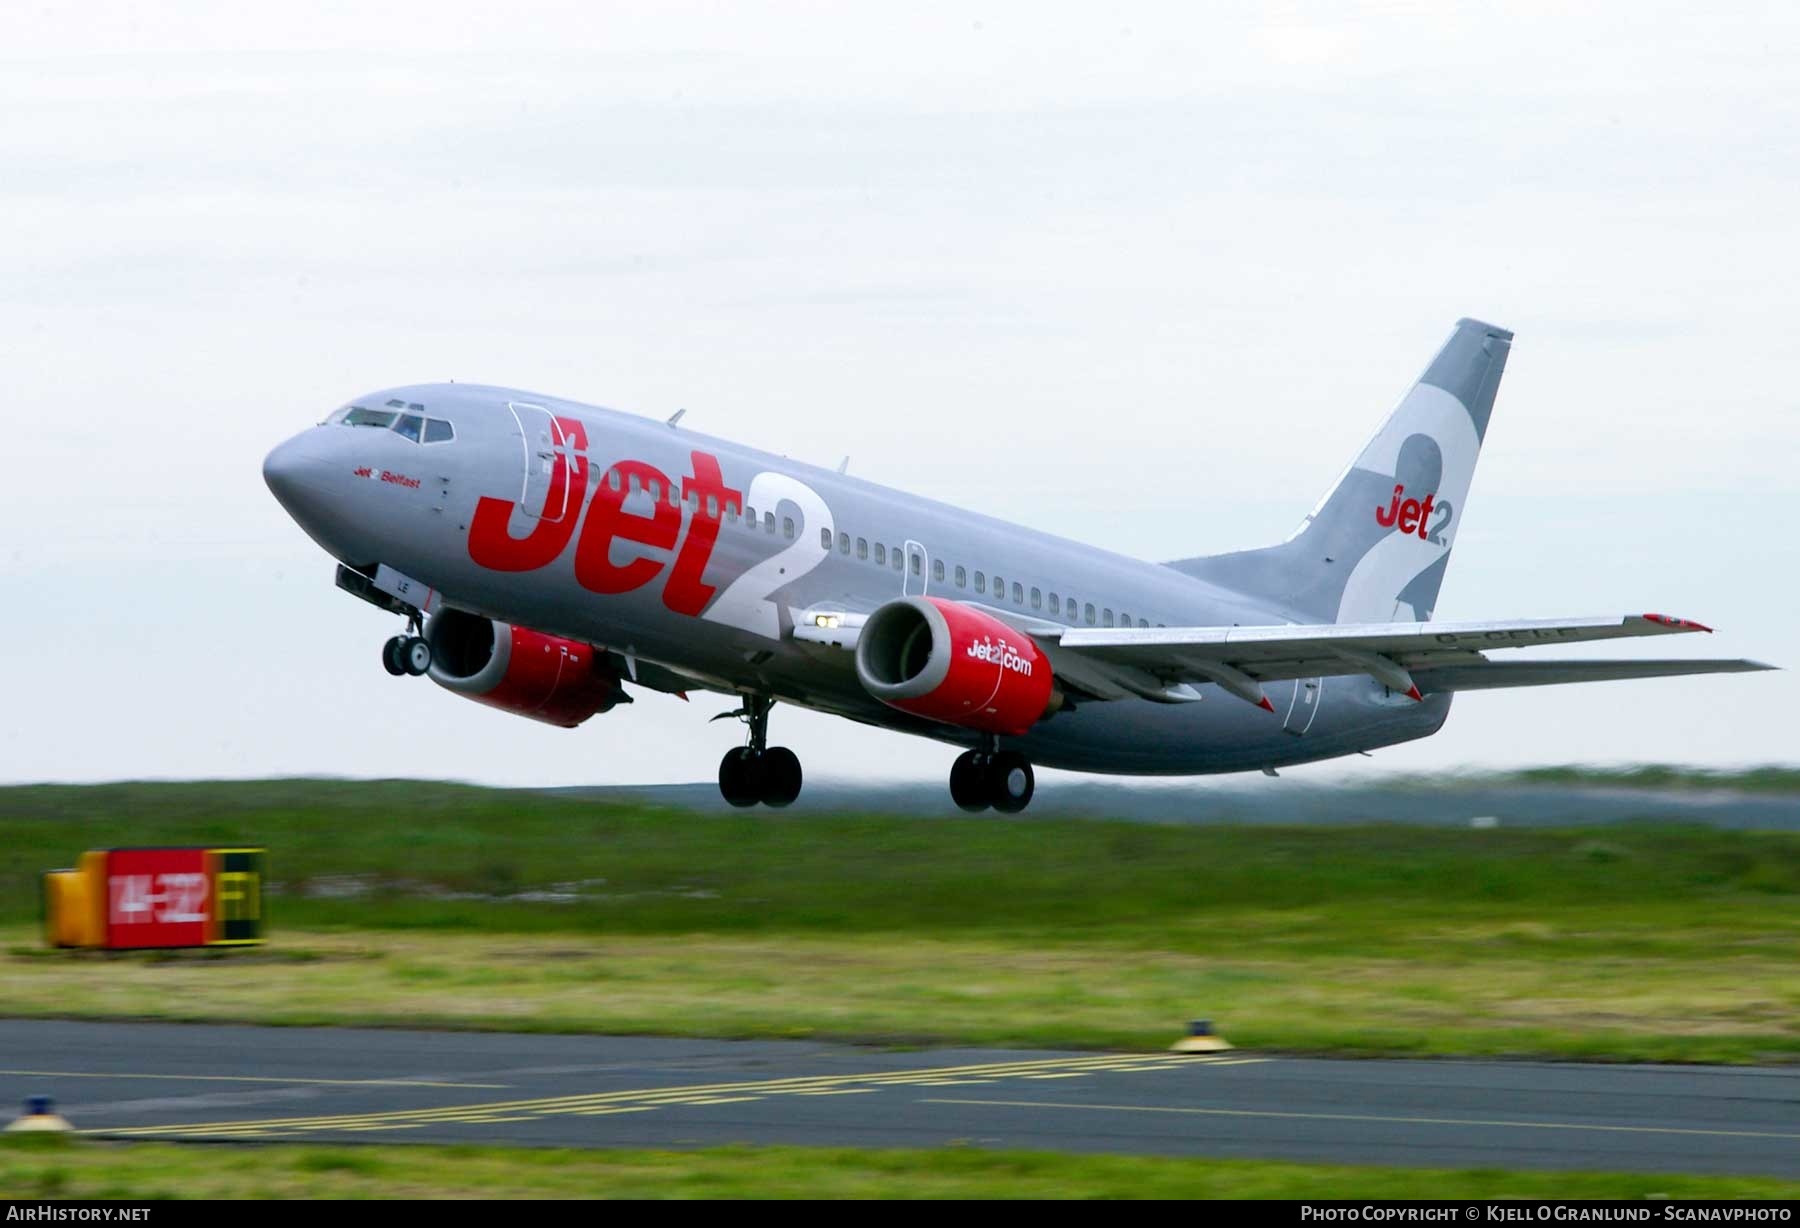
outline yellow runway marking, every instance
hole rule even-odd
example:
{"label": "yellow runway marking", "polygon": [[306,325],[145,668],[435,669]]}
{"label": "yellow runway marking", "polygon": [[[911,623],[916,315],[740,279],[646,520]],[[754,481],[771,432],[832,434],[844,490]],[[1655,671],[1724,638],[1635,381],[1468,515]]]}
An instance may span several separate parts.
{"label": "yellow runway marking", "polygon": [[599,1116],[650,1111],[656,1106],[631,1106],[629,1107],[616,1107],[587,1110],[581,1111],[573,1115],[590,1116]]}
{"label": "yellow runway marking", "polygon": [[1606,1132],[1666,1135],[1800,1140],[1800,1133],[1524,1121],[1499,1119],[1455,1119],[1381,1115],[1220,1109],[1176,1106],[1156,1106],[949,1098],[925,1098],[923,1103],[1099,1111],[1138,1112],[1228,1117],[1360,1122]]}
{"label": "yellow runway marking", "polygon": [[[785,1095],[800,1096],[862,1094],[888,1087],[981,1083],[1020,1078],[1073,1077],[1090,1073],[1157,1070],[1169,1067],[1223,1064],[1211,1056],[1110,1054],[1087,1057],[1042,1059],[842,1075],[822,1075],[580,1094],[538,1099],[318,1116],[124,1128],[107,1132],[130,1137],[205,1135],[213,1137],[265,1136],[272,1133],[332,1131],[351,1132],[459,1123],[533,1119],[556,1115],[598,1116],[679,1106],[730,1102]],[[1265,1059],[1238,1058],[1233,1063]]]}
{"label": "yellow runway marking", "polygon": [[362,1079],[352,1080],[308,1078],[304,1077],[284,1078],[273,1077],[106,1072],[85,1072],[0,1069],[0,1075],[53,1078],[81,1078],[211,1082],[235,1082],[270,1084],[369,1087],[386,1086],[467,1089],[508,1089],[511,1084],[391,1079]]}

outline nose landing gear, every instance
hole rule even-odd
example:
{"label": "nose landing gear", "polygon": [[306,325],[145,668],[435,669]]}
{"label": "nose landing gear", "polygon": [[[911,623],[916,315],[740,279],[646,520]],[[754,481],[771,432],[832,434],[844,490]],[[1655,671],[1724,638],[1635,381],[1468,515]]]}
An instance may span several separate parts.
{"label": "nose landing gear", "polygon": [[750,727],[746,745],[728,752],[721,761],[718,776],[720,791],[725,801],[732,806],[743,808],[761,804],[780,809],[792,804],[802,791],[803,775],[799,758],[787,747],[767,747],[768,716],[774,701],[765,697],[746,696],[744,709],[721,715],[742,719]]}
{"label": "nose landing gear", "polygon": [[949,782],[952,799],[959,808],[971,812],[980,812],[990,807],[1002,813],[1019,813],[1029,805],[1035,789],[1035,778],[1030,762],[1019,752],[1001,751],[991,748],[963,753],[953,762]]}

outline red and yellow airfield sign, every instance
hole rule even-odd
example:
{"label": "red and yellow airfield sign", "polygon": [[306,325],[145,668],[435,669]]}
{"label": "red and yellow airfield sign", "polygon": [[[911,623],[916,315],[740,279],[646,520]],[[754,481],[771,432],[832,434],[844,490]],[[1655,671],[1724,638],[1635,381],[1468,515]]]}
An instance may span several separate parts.
{"label": "red and yellow airfield sign", "polygon": [[44,878],[46,935],[52,946],[118,949],[248,945],[263,942],[262,892],[265,849],[130,848],[85,852],[74,870],[51,871]]}

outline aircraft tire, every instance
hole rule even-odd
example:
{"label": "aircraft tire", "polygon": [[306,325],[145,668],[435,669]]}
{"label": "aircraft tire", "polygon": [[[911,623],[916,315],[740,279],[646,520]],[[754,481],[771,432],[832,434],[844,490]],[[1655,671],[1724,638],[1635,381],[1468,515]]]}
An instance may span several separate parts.
{"label": "aircraft tire", "polygon": [[802,766],[796,754],[786,747],[770,747],[764,753],[762,758],[761,801],[770,807],[783,808],[793,803],[801,793],[803,778]]}
{"label": "aircraft tire", "polygon": [[382,663],[386,671],[392,676],[400,676],[406,674],[406,667],[402,657],[402,650],[405,640],[403,636],[394,636],[384,643],[382,650]]}
{"label": "aircraft tire", "polygon": [[998,812],[1010,814],[1019,813],[1029,805],[1035,789],[1034,773],[1028,759],[1016,752],[1001,752],[993,757],[988,764],[986,778],[992,804]]}
{"label": "aircraft tire", "polygon": [[984,811],[991,805],[990,794],[987,783],[983,757],[975,751],[968,751],[957,757],[950,770],[949,787],[953,802],[962,810],[973,813]]}
{"label": "aircraft tire", "polygon": [[433,662],[432,649],[427,641],[419,637],[412,637],[405,640],[400,656],[406,673],[413,676],[422,676],[429,671]]}
{"label": "aircraft tire", "polygon": [[727,752],[721,761],[718,776],[721,795],[729,805],[739,808],[754,806],[761,800],[763,768],[761,757],[746,748],[738,748]]}

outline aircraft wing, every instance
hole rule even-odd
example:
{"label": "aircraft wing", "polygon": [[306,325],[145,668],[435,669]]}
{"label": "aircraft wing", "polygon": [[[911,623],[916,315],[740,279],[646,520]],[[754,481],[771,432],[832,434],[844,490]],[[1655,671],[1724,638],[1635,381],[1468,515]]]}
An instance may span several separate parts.
{"label": "aircraft wing", "polygon": [[1268,707],[1261,683],[1322,676],[1366,674],[1399,693],[1421,698],[1424,693],[1583,681],[1771,669],[1760,662],[1741,660],[1664,660],[1498,663],[1487,660],[1484,651],[1709,631],[1697,622],[1655,614],[1556,620],[1166,628],[1069,628],[1034,620],[1022,627],[1046,649],[1058,674],[1102,699],[1133,695],[1170,703],[1199,699],[1192,684],[1211,682],[1252,703]]}

